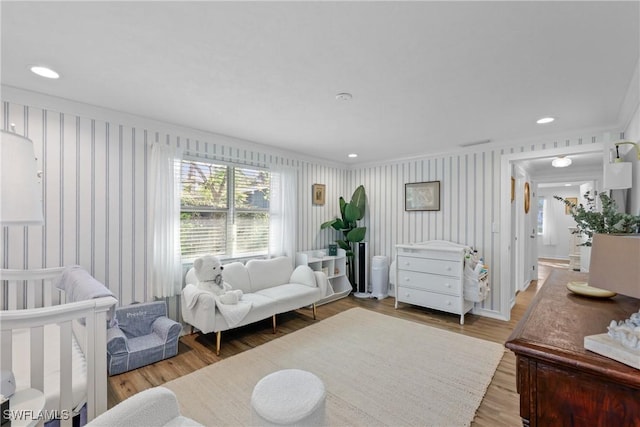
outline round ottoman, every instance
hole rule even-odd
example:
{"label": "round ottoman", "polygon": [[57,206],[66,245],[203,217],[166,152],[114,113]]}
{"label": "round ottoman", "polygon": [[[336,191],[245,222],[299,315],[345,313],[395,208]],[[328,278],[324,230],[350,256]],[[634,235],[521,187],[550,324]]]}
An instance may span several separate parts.
{"label": "round ottoman", "polygon": [[323,382],[315,375],[309,372],[297,369],[286,369],[269,374],[260,380],[254,388],[251,399],[251,422],[253,426],[325,426],[325,388]]}

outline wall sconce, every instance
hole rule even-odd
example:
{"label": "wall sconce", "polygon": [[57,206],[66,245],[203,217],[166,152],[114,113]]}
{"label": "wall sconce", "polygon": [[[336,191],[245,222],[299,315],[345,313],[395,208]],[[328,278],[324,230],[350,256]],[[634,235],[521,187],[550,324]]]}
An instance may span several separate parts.
{"label": "wall sconce", "polygon": [[622,145],[631,145],[636,149],[637,155],[637,159],[640,160],[640,145],[637,143],[629,141],[620,141],[622,142],[615,143],[616,150],[617,152],[618,147]]}
{"label": "wall sconce", "polygon": [[605,163],[604,166],[603,189],[608,190],[628,189],[632,187],[632,166],[631,162],[619,162],[617,163]]}
{"label": "wall sconce", "polygon": [[0,158],[1,162],[0,177],[1,183],[0,202],[0,224],[5,225],[39,225],[44,223],[36,160],[32,141],[15,133],[0,131]]}

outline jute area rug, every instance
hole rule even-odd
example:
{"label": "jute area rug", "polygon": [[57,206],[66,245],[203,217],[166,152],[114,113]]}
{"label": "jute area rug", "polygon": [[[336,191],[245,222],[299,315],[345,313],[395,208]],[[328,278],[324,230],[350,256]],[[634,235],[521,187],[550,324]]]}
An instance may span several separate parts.
{"label": "jute area rug", "polygon": [[505,350],[502,345],[357,308],[353,308],[322,321],[164,384],[176,393],[183,414],[207,426],[248,426],[250,421],[250,399],[254,386],[264,376],[281,369],[297,368],[312,372],[324,382],[327,392],[326,409],[329,426],[469,426]]}

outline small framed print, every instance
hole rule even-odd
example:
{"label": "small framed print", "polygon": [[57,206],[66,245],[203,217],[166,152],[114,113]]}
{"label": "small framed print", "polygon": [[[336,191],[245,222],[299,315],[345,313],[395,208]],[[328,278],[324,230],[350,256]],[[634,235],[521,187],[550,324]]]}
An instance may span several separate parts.
{"label": "small framed print", "polygon": [[515,178],[513,177],[511,177],[511,201],[512,203],[515,199]]}
{"label": "small framed print", "polygon": [[325,203],[325,185],[323,184],[313,184],[312,187],[312,204],[315,205],[324,205]]}
{"label": "small framed print", "polygon": [[577,197],[567,197],[566,200],[572,204],[570,205],[566,205],[565,203],[565,214],[568,215],[572,215],[575,209],[575,207],[572,208],[571,206],[577,206],[578,201]]}
{"label": "small framed print", "polygon": [[431,181],[429,182],[407,183],[405,185],[405,211],[440,211],[440,181]]}

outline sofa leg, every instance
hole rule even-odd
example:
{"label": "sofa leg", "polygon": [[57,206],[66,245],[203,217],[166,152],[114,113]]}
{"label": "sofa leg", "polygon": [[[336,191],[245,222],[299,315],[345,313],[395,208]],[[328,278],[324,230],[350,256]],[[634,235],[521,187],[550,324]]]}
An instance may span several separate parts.
{"label": "sofa leg", "polygon": [[220,353],[221,339],[221,331],[218,331],[216,334],[216,354],[218,357]]}
{"label": "sofa leg", "polygon": [[312,306],[313,318],[315,321],[316,319],[316,306],[315,302]]}
{"label": "sofa leg", "polygon": [[272,324],[273,334],[277,333],[276,332],[276,316],[275,313],[272,317]]}

